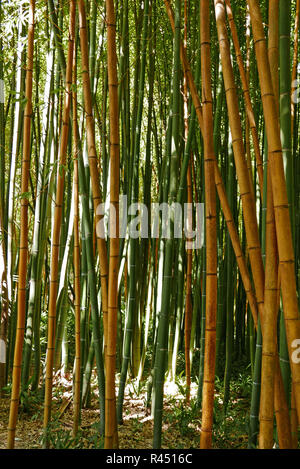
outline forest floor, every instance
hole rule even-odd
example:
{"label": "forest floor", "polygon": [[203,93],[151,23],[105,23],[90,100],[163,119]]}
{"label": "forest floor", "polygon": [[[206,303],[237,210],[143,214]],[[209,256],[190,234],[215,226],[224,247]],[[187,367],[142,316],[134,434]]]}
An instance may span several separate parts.
{"label": "forest floor", "polygon": [[[72,436],[73,411],[72,406],[72,380],[57,376],[53,394],[53,402],[50,440],[51,448],[56,449],[91,449],[103,447],[103,441],[99,434],[99,405],[97,395],[97,383],[95,375],[92,380],[92,391],[89,407],[82,409],[80,430],[75,440]],[[165,387],[165,392],[162,435],[162,448],[169,449],[199,449],[201,422],[201,415],[196,405],[197,395],[197,384],[192,382],[190,404],[186,405],[185,394],[185,384],[183,378],[175,383],[166,382]],[[214,418],[214,429],[213,448],[242,449],[247,447],[247,434],[251,389],[251,381],[248,375],[237,373],[231,381],[230,394],[230,401],[224,415],[223,394],[223,383],[216,378],[216,388]],[[150,410],[146,408],[146,384],[137,392],[134,380],[126,388],[124,404],[124,423],[118,427],[119,443],[120,449],[152,449],[153,421]],[[19,407],[19,415],[16,433],[15,444],[15,449],[38,449],[42,447],[43,425],[43,401],[41,396],[31,396],[23,398]],[[4,449],[6,444],[10,399],[4,396],[0,400],[0,449]]]}

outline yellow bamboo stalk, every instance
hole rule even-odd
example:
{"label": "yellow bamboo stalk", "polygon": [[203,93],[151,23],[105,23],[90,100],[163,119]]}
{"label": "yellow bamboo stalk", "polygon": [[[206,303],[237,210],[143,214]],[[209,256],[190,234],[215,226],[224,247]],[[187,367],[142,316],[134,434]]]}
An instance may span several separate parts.
{"label": "yellow bamboo stalk", "polygon": [[48,319],[48,337],[46,363],[45,386],[44,415],[44,420],[43,425],[45,433],[45,446],[48,447],[49,443],[47,435],[47,431],[51,416],[52,397],[53,375],[53,368],[55,340],[56,307],[59,276],[58,267],[62,211],[62,206],[64,194],[64,182],[66,158],[68,140],[71,103],[71,96],[72,74],[75,28],[75,21],[76,5],[75,0],[69,0],[70,19],[69,28],[69,38],[67,62],[66,67],[66,86],[63,111],[61,137],[58,163],[56,196],[55,200],[54,219],[51,244],[50,284],[49,296]]}
{"label": "yellow bamboo stalk", "polygon": [[[291,132],[292,138],[294,133],[295,113],[295,93],[297,90],[298,85],[296,80],[297,76],[298,60],[298,49],[300,10],[300,0],[297,0],[296,7],[296,13],[294,35],[294,42],[293,63],[292,72],[291,95],[291,126],[292,128]],[[299,425],[297,415],[295,393],[295,388],[292,383],[291,396],[291,419],[293,448],[296,449],[298,445],[298,427]]]}
{"label": "yellow bamboo stalk", "polygon": [[[231,4],[230,0],[225,0],[227,14],[232,35],[232,38],[236,54],[237,62],[239,69],[243,91],[246,110],[251,132],[253,144],[257,167],[261,196],[263,193],[263,164],[260,149],[258,136],[254,114],[250,95],[249,86],[244,65],[241,51],[236,27],[234,19],[232,12]],[[252,178],[251,167],[250,169],[250,174]]]}
{"label": "yellow bamboo stalk", "polygon": [[[263,312],[263,303],[261,300],[258,307],[256,296],[252,288],[252,285],[245,258],[240,243],[238,233],[236,229],[222,178],[216,160],[215,163],[215,181],[220,201],[235,254],[249,304],[256,328],[257,328],[258,310],[259,308],[261,316]],[[281,392],[283,388],[282,377],[280,371],[278,353],[276,359],[275,397],[275,413],[277,421],[279,441],[282,448],[290,447],[290,425],[288,409],[283,393]],[[181,57],[184,73],[187,79],[198,120],[199,126],[203,136],[203,128],[202,107],[191,71],[189,63],[184,53],[182,53]],[[164,0],[167,12],[171,26],[174,32],[174,24],[173,13],[170,5],[169,0]],[[264,278],[260,278],[261,293],[264,289]]]}
{"label": "yellow bamboo stalk", "polygon": [[268,56],[270,65],[273,89],[277,105],[278,116],[279,114],[279,0],[269,0],[269,23],[268,46]]}
{"label": "yellow bamboo stalk", "polygon": [[104,235],[99,228],[102,224],[103,215],[99,209],[102,202],[102,198],[98,165],[98,161],[96,149],[94,119],[93,114],[92,97],[90,85],[89,60],[85,4],[84,0],[78,0],[81,59],[81,66],[82,80],[84,99],[84,109],[86,121],[88,156],[92,189],[92,194],[95,216],[96,225],[98,229],[96,230],[97,242],[97,247],[99,255],[100,267],[101,293],[104,331],[104,357],[106,356],[107,320],[108,301],[107,296],[108,268],[108,264],[106,244]]}
{"label": "yellow bamboo stalk", "polygon": [[[242,278],[246,294],[248,299],[255,324],[257,325],[258,312],[257,301],[252,286],[247,266],[240,243],[238,234],[231,211],[222,177],[216,161],[215,162],[215,183],[217,188],[218,194],[233,247]],[[183,53],[181,54],[181,58],[184,74],[188,84],[195,109],[200,129],[203,136],[203,126],[202,107],[201,103],[194,80],[189,63],[187,59],[183,48]],[[171,26],[174,33],[174,21],[173,12],[170,5],[169,0],[164,0],[167,12]]]}
{"label": "yellow bamboo stalk", "polygon": [[277,357],[275,363],[275,373],[276,379],[275,383],[278,383],[275,387],[275,399],[274,404],[275,410],[275,414],[277,425],[277,429],[279,445],[280,449],[290,449],[292,440],[291,433],[291,425],[289,413],[289,409],[284,396],[285,392],[279,363],[279,357],[277,353]]}
{"label": "yellow bamboo stalk", "polygon": [[114,5],[114,0],[106,0],[107,41],[108,78],[109,100],[110,142],[110,162],[111,166],[110,187],[110,210],[112,210],[112,215],[110,218],[110,246],[109,269],[108,296],[107,346],[105,394],[105,448],[116,448],[118,445],[118,440],[116,416],[115,378],[116,360],[117,323],[118,301],[118,282],[119,260],[119,153],[118,85],[117,68],[116,39],[116,29]]}
{"label": "yellow bamboo stalk", "polygon": [[21,374],[22,354],[24,338],[26,307],[26,284],[28,253],[28,192],[30,165],[31,122],[32,112],[32,85],[33,67],[34,45],[34,26],[35,0],[30,0],[28,31],[28,45],[26,71],[26,103],[24,115],[23,142],[21,185],[21,204],[20,227],[20,244],[18,279],[17,327],[15,344],[12,381],[12,389],[9,418],[8,431],[8,439],[7,446],[9,450],[14,448],[15,437],[19,400]]}
{"label": "yellow bamboo stalk", "polygon": [[284,171],[277,109],[277,105],[274,94],[270,67],[266,42],[259,4],[257,0],[247,0],[250,12],[260,84],[269,151],[269,163],[271,171],[275,217],[277,237],[281,283],[284,314],[288,346],[292,376],[292,381],[294,386],[298,420],[300,415],[300,364],[292,358],[296,342],[300,335],[300,324],[296,286],[294,258],[291,225],[286,185]]}
{"label": "yellow bamboo stalk", "polygon": [[[261,379],[260,418],[259,448],[273,448],[273,423],[275,391],[274,386],[274,380],[275,366],[274,357],[277,352],[277,341],[274,341],[276,328],[276,320],[278,308],[279,287],[278,282],[278,257],[272,192],[272,185],[270,169],[268,166],[267,173],[267,203],[266,226],[266,267],[265,290],[265,316],[262,320],[263,342]],[[269,25],[268,48],[268,55],[272,72],[272,77],[273,89],[277,97],[279,93],[279,75],[278,71],[279,63],[279,0],[269,0]]]}
{"label": "yellow bamboo stalk", "polygon": [[[250,16],[247,8],[246,15],[246,72],[245,70],[246,76],[246,82],[249,87],[250,79],[250,59],[251,55],[250,38],[251,34],[250,27]],[[245,131],[245,146],[247,162],[251,162],[251,157],[250,134],[250,124],[248,116],[246,114]],[[248,164],[249,167],[249,163]]]}
{"label": "yellow bamboo stalk", "polygon": [[211,448],[212,442],[213,412],[214,400],[215,361],[216,345],[216,321],[217,299],[217,242],[216,219],[216,194],[214,180],[214,171],[216,158],[214,153],[213,136],[212,94],[211,85],[211,67],[210,44],[210,4],[209,0],[201,0],[200,17],[200,24],[201,38],[200,42],[201,54],[201,64],[202,84],[203,118],[204,160],[205,187],[206,249],[206,311],[205,334],[205,349],[202,407],[202,425],[200,439],[200,449]]}
{"label": "yellow bamboo stalk", "polygon": [[230,127],[232,136],[232,143],[236,169],[243,209],[243,213],[250,261],[252,270],[258,306],[260,310],[260,315],[262,314],[264,295],[264,272],[256,214],[255,203],[253,195],[252,182],[249,177],[243,142],[242,130],[239,111],[238,99],[230,53],[226,24],[225,10],[223,0],[214,0],[216,20],[222,67]]}
{"label": "yellow bamboo stalk", "polygon": [[215,165],[215,182],[222,209],[231,241],[235,254],[247,298],[251,311],[255,326],[257,329],[258,317],[258,309],[257,300],[252,285],[245,257],[242,250],[238,233],[234,221],[233,215],[228,201],[224,184],[217,163]]}
{"label": "yellow bamboo stalk", "polygon": [[264,314],[262,321],[263,340],[262,349],[261,391],[260,402],[260,422],[259,445],[260,449],[271,449],[273,445],[274,407],[274,389],[275,367],[275,360],[277,349],[277,342],[275,339],[277,331],[278,295],[278,259],[276,233],[272,191],[272,183],[270,175],[270,169],[268,169],[267,201],[266,224],[266,270],[265,283]]}
{"label": "yellow bamboo stalk", "polygon": [[[289,410],[285,396],[283,381],[280,369],[278,352],[276,344],[276,356],[275,373],[277,377],[275,384],[274,397],[274,407],[277,424],[278,437],[280,448],[284,449],[291,448],[292,444],[291,431],[291,419],[289,414]],[[268,46],[268,55],[270,66],[273,88],[276,104],[277,112],[279,116],[279,0],[269,0],[269,23]],[[280,299],[280,272],[278,267],[277,304],[277,310],[279,309]],[[268,176],[271,181],[271,175],[268,169]]]}
{"label": "yellow bamboo stalk", "polygon": [[299,448],[298,447],[298,429],[299,425],[298,421],[297,410],[296,405],[295,390],[294,384],[292,382],[291,395],[291,409],[290,413],[291,429],[291,444],[290,448],[295,449]]}

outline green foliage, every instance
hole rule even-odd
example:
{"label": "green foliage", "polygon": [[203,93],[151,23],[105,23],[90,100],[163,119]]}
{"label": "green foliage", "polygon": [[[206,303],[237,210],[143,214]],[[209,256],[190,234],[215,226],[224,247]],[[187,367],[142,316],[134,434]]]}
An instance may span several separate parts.
{"label": "green foliage", "polygon": [[78,434],[76,438],[73,437],[71,431],[58,428],[52,423],[49,427],[47,433],[44,433],[41,439],[41,443],[44,444],[46,440],[46,436],[47,434],[47,439],[50,443],[51,448],[56,449],[80,449],[80,441],[79,443],[80,434]]}
{"label": "green foliage", "polygon": [[104,438],[100,432],[100,422],[98,421],[94,423],[87,429],[79,429],[75,438],[73,435],[71,430],[63,428],[56,415],[48,426],[47,432],[44,432],[41,438],[40,443],[43,445],[46,440],[50,442],[51,449],[104,449]]}
{"label": "green foliage", "polygon": [[[39,408],[42,402],[42,398],[41,394],[36,392],[31,392],[28,388],[26,389],[21,390],[20,397],[20,411],[21,411],[27,414],[31,414],[36,417],[39,413]],[[30,385],[33,379],[33,378],[32,378],[28,381]]]}
{"label": "green foliage", "polygon": [[140,422],[139,418],[134,418],[133,420],[132,418],[133,426],[133,430],[135,434],[137,434],[142,431],[143,424]]}
{"label": "green foliage", "polygon": [[[184,385],[180,383],[180,379],[177,376],[175,379],[175,382],[179,389],[180,393],[184,396],[186,396],[186,392],[187,392],[186,386],[184,386]],[[182,373],[181,374],[182,376]]]}
{"label": "green foliage", "polygon": [[163,417],[164,422],[170,424],[171,427],[175,426],[179,431],[182,436],[192,436],[195,431],[194,425],[199,423],[200,416],[200,412],[197,406],[196,399],[191,399],[190,404],[188,404],[184,401],[180,401],[178,405],[177,399],[169,400],[168,404],[171,404],[172,411],[165,413]]}
{"label": "green foliage", "polygon": [[[94,449],[103,449],[104,447],[104,440],[103,436],[100,435],[100,429],[99,431],[91,433],[91,435],[86,438],[87,444],[88,447]],[[96,428],[98,429],[100,428],[100,424],[98,422],[97,424],[93,424],[98,427]]]}
{"label": "green foliage", "polygon": [[250,402],[252,380],[248,370],[243,373],[238,370],[245,369],[244,364],[241,368],[242,363],[234,363],[232,378],[230,384],[230,398],[226,408],[226,414],[224,413],[223,396],[223,381],[216,377],[216,395],[214,405],[214,429],[213,433],[214,443],[214,447],[221,448],[246,448],[248,443],[249,400]]}

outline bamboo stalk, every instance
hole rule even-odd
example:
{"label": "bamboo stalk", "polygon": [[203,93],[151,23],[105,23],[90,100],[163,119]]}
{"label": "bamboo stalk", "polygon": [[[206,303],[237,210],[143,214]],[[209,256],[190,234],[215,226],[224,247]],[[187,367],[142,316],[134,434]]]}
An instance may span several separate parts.
{"label": "bamboo stalk", "polygon": [[293,245],[289,210],[282,156],[282,150],[279,131],[279,125],[272,83],[270,67],[260,9],[257,0],[248,0],[257,60],[264,114],[268,141],[269,153],[269,159],[271,171],[276,227],[279,256],[279,261],[285,322],[292,377],[295,388],[295,393],[298,417],[300,416],[300,365],[293,360],[294,345],[296,340],[300,337],[300,325],[296,287]]}
{"label": "bamboo stalk", "polygon": [[212,436],[214,393],[216,334],[217,287],[217,243],[216,220],[216,196],[214,180],[215,156],[214,152],[213,137],[212,96],[210,72],[211,68],[210,45],[210,17],[209,0],[201,0],[200,15],[200,22],[201,40],[200,39],[201,55],[203,118],[204,160],[205,187],[206,229],[206,306],[204,371],[202,405],[202,424],[200,440],[200,445],[201,449],[210,448],[212,444]]}
{"label": "bamboo stalk", "polygon": [[108,300],[107,340],[106,375],[105,444],[105,448],[113,448],[118,446],[118,439],[116,419],[115,384],[116,354],[117,321],[118,297],[119,245],[119,133],[118,90],[117,64],[116,45],[116,28],[114,2],[113,0],[106,0],[107,28],[108,64],[109,109],[110,131],[110,160],[111,168],[110,191],[110,212],[113,208],[110,218],[110,238]]}
{"label": "bamboo stalk", "polygon": [[26,305],[26,284],[27,272],[28,250],[28,193],[31,149],[30,148],[31,126],[32,114],[32,85],[33,67],[34,45],[34,26],[35,0],[30,0],[28,31],[28,45],[26,71],[26,104],[24,116],[23,144],[22,167],[21,194],[20,243],[18,293],[18,308],[17,331],[14,354],[11,402],[10,407],[8,430],[8,437],[7,446],[9,450],[14,448],[19,399],[21,373],[22,355],[25,325]]}
{"label": "bamboo stalk", "polygon": [[262,323],[263,334],[262,353],[261,387],[260,408],[260,422],[259,445],[261,449],[269,449],[273,447],[273,436],[274,402],[275,358],[277,350],[276,334],[278,306],[278,259],[276,233],[272,192],[272,182],[270,176],[270,169],[268,169],[267,200],[266,229],[266,269],[265,286],[264,309],[264,315]]}
{"label": "bamboo stalk", "polygon": [[56,304],[57,299],[58,281],[59,272],[58,271],[58,262],[60,242],[62,212],[62,208],[64,192],[64,181],[67,149],[69,130],[69,124],[71,105],[71,96],[72,74],[74,44],[75,28],[75,20],[76,4],[74,0],[70,0],[69,4],[70,14],[68,55],[66,69],[66,89],[63,113],[63,121],[59,153],[59,165],[57,173],[57,183],[54,216],[54,220],[51,245],[52,249],[51,254],[50,277],[49,303],[48,316],[48,336],[46,366],[45,387],[44,414],[44,420],[43,424],[45,436],[44,446],[49,447],[48,428],[51,417],[54,354],[55,342]]}
{"label": "bamboo stalk", "polygon": [[157,312],[159,312],[159,319],[157,335],[154,375],[155,396],[154,405],[154,419],[153,448],[161,448],[162,421],[164,390],[164,383],[166,367],[167,348],[172,286],[173,277],[172,273],[174,258],[174,221],[175,215],[172,205],[176,200],[178,184],[179,142],[179,115],[180,103],[179,99],[180,85],[180,33],[181,15],[180,0],[176,0],[175,7],[175,27],[173,57],[173,80],[172,87],[173,89],[170,110],[169,123],[167,132],[165,161],[170,165],[165,168],[168,170],[165,180],[165,187],[162,187],[162,191],[163,201],[168,200],[169,205],[172,207],[170,213],[170,237],[165,241],[161,237],[160,244],[162,252],[165,244],[165,251],[160,255],[159,276],[160,274],[163,282],[159,286],[162,290],[158,295],[158,303]]}
{"label": "bamboo stalk", "polygon": [[[192,272],[193,252],[189,244],[192,240],[187,237],[187,242],[188,246],[187,251],[186,287],[185,321],[185,352],[186,374],[186,384],[187,388],[186,393],[186,400],[188,404],[190,401],[191,371],[190,355],[191,339],[192,313],[193,313],[192,306]],[[191,206],[193,201],[192,184],[192,178],[191,163],[189,162],[187,173],[187,200],[188,204],[187,223],[187,231],[191,233],[193,224],[193,214]],[[183,91],[184,97],[184,117],[185,139],[185,143],[187,143],[188,135],[188,90],[186,77],[184,77]],[[187,25],[188,17],[188,7],[187,0],[184,0],[184,50],[187,51],[187,41],[188,29]]]}
{"label": "bamboo stalk", "polygon": [[222,0],[214,0],[215,12],[223,74],[227,103],[229,120],[232,136],[232,142],[237,175],[242,203],[244,220],[250,260],[258,305],[259,309],[262,310],[264,297],[264,269],[262,259],[258,228],[253,193],[245,156],[240,118],[239,113],[237,93],[236,88],[231,60],[225,21],[225,12],[224,5]]}
{"label": "bamboo stalk", "polygon": [[236,56],[241,78],[242,85],[244,97],[246,108],[247,116],[249,123],[252,137],[254,150],[256,159],[259,182],[261,193],[262,196],[263,190],[263,164],[259,144],[259,142],[254,113],[251,101],[249,86],[245,70],[243,63],[242,55],[235,23],[232,11],[231,4],[230,0],[225,0],[227,14],[232,35],[233,42],[236,53]]}
{"label": "bamboo stalk", "polygon": [[79,188],[78,165],[78,155],[79,151],[78,144],[79,137],[78,136],[77,111],[77,94],[75,88],[77,79],[76,74],[76,47],[74,42],[73,69],[72,79],[73,85],[72,99],[73,111],[73,141],[74,163],[74,255],[74,283],[75,299],[74,303],[75,313],[75,358],[74,389],[74,401],[73,406],[74,410],[73,425],[73,435],[76,436],[78,430],[80,415],[80,388],[81,382],[80,378],[81,356],[80,350],[81,346],[80,342],[81,338],[80,331],[80,305],[80,296],[81,292],[80,283],[80,250],[79,227]]}
{"label": "bamboo stalk", "polygon": [[[102,203],[102,199],[98,166],[98,161],[96,151],[95,133],[90,82],[87,34],[86,16],[84,0],[78,0],[79,21],[81,60],[82,81],[84,97],[84,107],[86,122],[88,157],[91,178],[93,203],[97,227],[101,227],[103,215],[99,211],[99,207]],[[106,340],[107,318],[107,292],[108,270],[108,263],[104,233],[98,228],[96,231],[97,237],[97,247],[99,255],[100,265],[101,289],[102,306],[104,327],[104,339]],[[105,343],[106,350],[106,342]]]}
{"label": "bamboo stalk", "polygon": [[[245,289],[255,323],[257,323],[258,312],[257,305],[257,301],[252,286],[246,263],[240,243],[238,233],[236,229],[234,221],[228,201],[223,181],[217,162],[215,162],[215,182],[222,208],[230,235],[239,268],[242,276]],[[181,56],[182,64],[190,90],[200,129],[203,135],[203,126],[202,107],[192,74],[190,70],[190,65],[186,60],[185,63],[182,54]],[[170,22],[173,29],[173,14],[168,0],[164,0]]]}
{"label": "bamboo stalk", "polygon": [[300,0],[297,0],[296,7],[296,14],[294,30],[294,41],[293,64],[292,70],[291,87],[291,124],[292,126],[291,133],[292,137],[295,123],[295,93],[297,90],[297,84],[296,80],[297,78],[298,56],[298,44],[299,32],[300,10]]}

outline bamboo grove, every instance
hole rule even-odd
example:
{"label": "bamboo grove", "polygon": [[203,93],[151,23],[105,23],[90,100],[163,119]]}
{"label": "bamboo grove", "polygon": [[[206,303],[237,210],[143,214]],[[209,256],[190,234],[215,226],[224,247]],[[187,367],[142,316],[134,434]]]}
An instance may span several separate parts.
{"label": "bamboo grove", "polygon": [[[10,392],[9,420],[7,424],[7,448],[15,448],[20,396],[41,391],[44,399],[43,447],[50,448],[51,413],[57,373],[71,374],[73,383],[73,435],[81,426],[81,411],[88,403],[93,372],[97,378],[99,405],[99,430],[106,449],[119,447],[118,430],[123,423],[125,390],[129,381],[146,384],[146,403],[153,419],[153,449],[162,447],[164,414],[164,385],[177,379],[179,356],[184,361],[185,405],[191,406],[191,383],[197,383],[197,407],[201,410],[200,449],[214,448],[215,378],[222,379],[224,413],[231,399],[230,388],[234,363],[251,369],[252,393],[248,411],[248,448],[297,448],[300,417],[300,327],[299,304],[300,260],[300,131],[299,0],[93,0],[44,0],[0,1],[0,296],[0,393]],[[167,223],[159,209],[155,236],[151,228],[156,208],[168,207]],[[202,242],[195,243],[197,228]]]}

